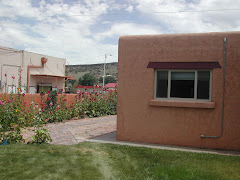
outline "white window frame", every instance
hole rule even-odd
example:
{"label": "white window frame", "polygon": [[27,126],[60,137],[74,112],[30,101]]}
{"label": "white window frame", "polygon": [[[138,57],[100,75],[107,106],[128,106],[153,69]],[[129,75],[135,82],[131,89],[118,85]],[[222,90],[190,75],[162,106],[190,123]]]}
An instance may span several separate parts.
{"label": "white window frame", "polygon": [[52,87],[52,91],[57,91],[58,93],[58,88],[54,87]]}
{"label": "white window frame", "polygon": [[[165,69],[155,69],[155,73],[154,88],[154,99],[159,100],[171,100],[186,101],[184,100],[191,101],[211,101],[212,97],[212,70],[208,69],[194,70],[183,70]],[[171,87],[171,72],[195,72],[194,87],[194,98],[182,98],[170,97]],[[208,71],[210,72],[209,87],[209,99],[197,99],[197,86],[198,80],[197,82],[198,77],[198,73],[196,73],[200,71]],[[157,78],[157,72],[159,71],[167,71],[168,73],[168,87],[167,98],[156,97]]]}
{"label": "white window frame", "polygon": [[36,90],[36,86],[30,86],[29,89],[29,93],[32,94],[36,94],[37,88]]}
{"label": "white window frame", "polygon": [[8,85],[8,93],[11,94],[11,93],[16,94],[16,86],[12,85]]}
{"label": "white window frame", "polygon": [[21,88],[22,92],[20,92],[20,94],[24,94],[23,93],[26,94],[26,86],[21,86]]}

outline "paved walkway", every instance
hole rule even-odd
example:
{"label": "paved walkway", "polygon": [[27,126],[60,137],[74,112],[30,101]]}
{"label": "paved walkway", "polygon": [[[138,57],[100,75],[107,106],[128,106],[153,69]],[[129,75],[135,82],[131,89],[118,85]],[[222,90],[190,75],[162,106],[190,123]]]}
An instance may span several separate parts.
{"label": "paved walkway", "polygon": [[[120,141],[116,140],[116,116],[114,115],[112,116],[107,116],[95,118],[90,118],[74,120],[69,120],[65,122],[48,124],[47,127],[50,131],[50,134],[53,141],[52,144],[57,144],[68,145],[77,144],[84,141],[92,142],[105,143],[134,146],[137,147],[143,147],[161,149],[174,150],[191,152],[204,153],[216,154],[227,155],[240,156],[240,151],[228,151],[218,150],[202,149],[185,147],[161,145],[157,144],[140,143],[124,141]],[[24,135],[24,139],[31,138],[34,132],[30,131],[27,131]]]}
{"label": "paved walkway", "polygon": [[[80,142],[82,142],[90,138],[96,137],[104,134],[109,133],[116,131],[116,115],[111,115],[113,116],[107,116],[95,118],[90,118],[74,120],[69,120],[65,122],[63,122],[47,124],[47,128],[50,130],[50,134],[52,139],[52,144],[56,144],[69,145],[76,144]],[[24,135],[25,140],[26,139],[30,139],[32,137],[33,133],[32,131],[27,131]]]}

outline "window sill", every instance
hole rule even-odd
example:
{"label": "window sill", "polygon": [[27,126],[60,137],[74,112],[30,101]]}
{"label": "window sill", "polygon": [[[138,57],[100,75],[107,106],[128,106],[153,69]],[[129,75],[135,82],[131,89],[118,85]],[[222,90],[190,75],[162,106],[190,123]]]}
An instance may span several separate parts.
{"label": "window sill", "polygon": [[210,109],[214,109],[215,107],[215,102],[205,102],[199,101],[201,102],[197,101],[184,101],[168,100],[150,100],[149,103],[150,106],[154,106],[171,107],[178,107],[193,108],[197,108]]}

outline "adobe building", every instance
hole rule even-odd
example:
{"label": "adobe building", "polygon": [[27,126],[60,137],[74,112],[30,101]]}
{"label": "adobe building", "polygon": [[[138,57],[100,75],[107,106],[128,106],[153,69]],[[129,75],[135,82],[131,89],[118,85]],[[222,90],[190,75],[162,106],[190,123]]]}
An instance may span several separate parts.
{"label": "adobe building", "polygon": [[165,145],[173,145],[190,147],[233,150],[240,150],[240,32],[225,32],[221,33],[181,34],[126,36],[119,38],[118,85],[117,122],[117,139],[120,140],[149,143],[155,143]]}
{"label": "adobe building", "polygon": [[13,48],[0,47],[0,67],[1,65],[0,72],[0,93],[16,93],[19,86],[19,76],[21,72],[21,93],[29,93],[33,94],[36,93],[56,90],[59,92],[64,92],[65,86],[65,80],[70,79],[74,79],[74,77],[65,76],[65,67],[66,61],[65,59],[38,54],[21,50],[11,49]]}

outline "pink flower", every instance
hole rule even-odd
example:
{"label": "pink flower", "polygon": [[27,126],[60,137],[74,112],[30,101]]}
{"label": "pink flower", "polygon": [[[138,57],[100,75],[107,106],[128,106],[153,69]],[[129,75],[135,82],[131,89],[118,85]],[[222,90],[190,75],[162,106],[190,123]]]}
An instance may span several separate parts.
{"label": "pink flower", "polygon": [[49,120],[50,119],[46,119],[47,123]]}
{"label": "pink flower", "polygon": [[26,102],[23,103],[26,104]]}
{"label": "pink flower", "polygon": [[4,106],[5,102],[6,101],[0,101],[0,105]]}

